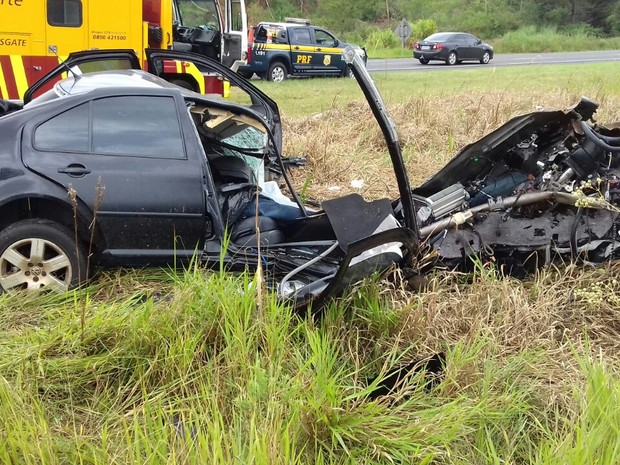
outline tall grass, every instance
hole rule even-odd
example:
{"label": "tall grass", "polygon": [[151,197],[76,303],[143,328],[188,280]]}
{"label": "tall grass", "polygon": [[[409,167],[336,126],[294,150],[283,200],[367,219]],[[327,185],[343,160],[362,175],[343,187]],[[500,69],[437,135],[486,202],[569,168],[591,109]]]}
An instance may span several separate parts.
{"label": "tall grass", "polygon": [[[566,293],[575,283],[601,279],[601,272],[549,271],[526,283],[501,279],[486,272],[469,275],[466,283],[456,275],[438,274],[420,295],[407,294],[386,282],[370,281],[350,293],[346,299],[327,308],[322,320],[299,314],[269,298],[257,312],[255,281],[249,277],[193,270],[159,277],[146,273],[119,274],[101,278],[100,287],[81,290],[62,298],[43,296],[15,306],[16,296],[0,300],[3,319],[0,334],[0,459],[3,463],[166,464],[206,463],[323,464],[438,463],[616,463],[618,456],[619,382],[615,374],[614,353],[595,360],[591,354],[604,352],[616,334],[597,334],[598,324],[582,324],[589,318],[578,299],[572,301]],[[411,373],[389,396],[376,398],[370,394],[394,368],[437,351],[446,352],[446,371],[439,381],[428,385],[425,372]],[[126,293],[111,298],[109,289],[122,279]],[[79,313],[86,304],[86,332],[79,333]],[[558,325],[566,327],[553,337]]]}
{"label": "tall grass", "polygon": [[[619,264],[590,269],[567,266],[545,270],[523,282],[504,277],[491,265],[479,262],[471,274],[436,271],[419,293],[411,293],[396,279],[369,279],[326,308],[321,319],[297,312],[265,295],[257,306],[259,279],[249,274],[234,275],[193,266],[184,271],[150,270],[100,274],[91,286],[65,295],[0,295],[0,464],[231,464],[459,464],[486,463],[509,464],[616,464],[619,460],[620,403],[619,356]],[[542,106],[565,107],[585,93],[601,101],[600,122],[620,120],[620,93],[611,64],[566,76],[570,69],[539,69],[538,89],[525,92],[528,76],[463,73],[438,76],[422,88],[404,75],[379,80],[399,129],[410,172],[415,184],[451,158],[453,149],[473,141],[511,117]],[[309,156],[308,166],[294,176],[300,186],[313,178],[307,194],[318,197],[348,192],[352,177],[366,180],[362,193],[369,198],[395,194],[382,137],[349,80],[311,80],[285,83],[268,89],[281,103],[292,90],[318,107],[327,103],[318,117],[284,100],[286,153]],[[395,370],[438,353],[446,354],[442,377],[429,379],[424,371],[410,371],[386,397],[374,395]],[[321,96],[327,85],[344,89],[338,98]]]}
{"label": "tall grass", "polygon": [[493,41],[493,45],[497,53],[524,53],[580,51],[601,50],[613,50],[620,49],[620,37],[604,38],[598,37],[586,31],[580,30],[564,32],[558,32],[556,28],[539,28],[528,26],[507,33],[503,36]]}

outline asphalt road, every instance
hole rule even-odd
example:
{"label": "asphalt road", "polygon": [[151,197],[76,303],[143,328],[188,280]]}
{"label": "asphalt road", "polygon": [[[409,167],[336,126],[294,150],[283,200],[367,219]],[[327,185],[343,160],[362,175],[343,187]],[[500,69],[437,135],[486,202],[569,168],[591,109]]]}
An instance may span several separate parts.
{"label": "asphalt road", "polygon": [[433,61],[424,66],[414,59],[410,50],[405,50],[409,57],[390,59],[368,59],[367,69],[372,73],[381,72],[426,72],[453,69],[470,69],[493,66],[497,67],[506,66],[522,66],[560,64],[578,64],[608,62],[620,62],[620,50],[604,51],[571,52],[529,54],[497,54],[487,66],[472,62],[467,62],[460,65],[449,66],[439,61]]}

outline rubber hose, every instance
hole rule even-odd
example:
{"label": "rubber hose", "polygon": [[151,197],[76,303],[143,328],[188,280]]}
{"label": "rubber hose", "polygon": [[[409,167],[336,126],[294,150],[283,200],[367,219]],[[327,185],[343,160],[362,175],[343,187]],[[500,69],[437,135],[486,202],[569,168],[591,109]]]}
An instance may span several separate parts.
{"label": "rubber hose", "polygon": [[598,146],[602,148],[608,152],[615,153],[620,153],[620,146],[614,146],[610,145],[603,140],[602,139],[603,136],[596,134],[589,125],[582,121],[578,122],[584,133],[585,137],[593,142]]}

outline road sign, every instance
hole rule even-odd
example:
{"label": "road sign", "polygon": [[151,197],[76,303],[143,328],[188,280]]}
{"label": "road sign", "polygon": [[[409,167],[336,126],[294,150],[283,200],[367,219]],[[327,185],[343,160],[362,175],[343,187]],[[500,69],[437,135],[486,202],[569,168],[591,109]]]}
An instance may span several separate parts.
{"label": "road sign", "polygon": [[401,41],[401,42],[404,47],[405,42],[408,40],[412,33],[412,29],[406,19],[403,19],[400,24],[396,27],[394,31],[396,35]]}

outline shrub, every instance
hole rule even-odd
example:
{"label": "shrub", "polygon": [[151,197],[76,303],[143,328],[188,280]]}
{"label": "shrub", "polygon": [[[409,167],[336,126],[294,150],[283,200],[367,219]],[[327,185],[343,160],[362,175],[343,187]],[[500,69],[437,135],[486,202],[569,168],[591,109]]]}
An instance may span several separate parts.
{"label": "shrub", "polygon": [[366,46],[368,49],[375,50],[379,48],[394,48],[400,46],[400,42],[392,30],[386,29],[378,29],[370,33],[366,42]]}
{"label": "shrub", "polygon": [[420,19],[413,24],[412,29],[412,34],[410,40],[414,40],[414,41],[423,39],[428,36],[438,31],[437,25],[435,19]]}

